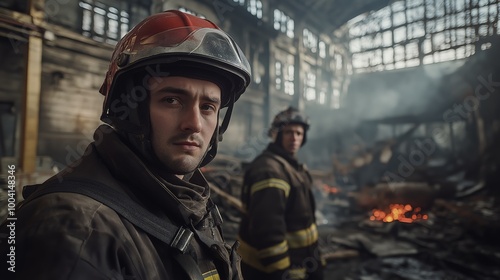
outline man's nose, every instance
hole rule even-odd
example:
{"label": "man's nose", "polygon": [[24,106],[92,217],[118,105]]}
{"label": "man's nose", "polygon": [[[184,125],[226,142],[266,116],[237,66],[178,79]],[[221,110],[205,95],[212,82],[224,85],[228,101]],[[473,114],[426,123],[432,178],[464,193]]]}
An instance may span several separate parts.
{"label": "man's nose", "polygon": [[200,110],[196,107],[192,107],[186,109],[182,117],[181,124],[181,129],[184,131],[200,132],[202,127],[201,120],[201,114]]}

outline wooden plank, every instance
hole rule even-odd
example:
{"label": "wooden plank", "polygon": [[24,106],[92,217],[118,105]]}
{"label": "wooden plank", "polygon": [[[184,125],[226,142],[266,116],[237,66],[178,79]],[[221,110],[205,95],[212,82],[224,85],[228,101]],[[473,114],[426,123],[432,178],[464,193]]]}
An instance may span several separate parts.
{"label": "wooden plank", "polygon": [[21,151],[21,170],[26,173],[30,173],[35,171],[35,167],[38,138],[38,117],[40,105],[41,77],[42,43],[43,45],[42,38],[30,36],[28,44],[28,52],[26,70],[26,85],[24,107],[23,112],[24,114],[22,132]]}
{"label": "wooden plank", "polygon": [[[42,68],[42,52],[43,42],[42,38],[38,36],[30,35],[28,39],[28,50],[26,62],[25,83],[26,83],[25,90],[24,102],[21,137],[20,162],[20,166],[23,173],[34,173],[36,166],[36,162],[38,138],[39,109],[40,107],[41,82]],[[30,14],[35,24],[43,21],[43,11],[37,7],[44,7],[44,0],[32,0],[30,3]]]}

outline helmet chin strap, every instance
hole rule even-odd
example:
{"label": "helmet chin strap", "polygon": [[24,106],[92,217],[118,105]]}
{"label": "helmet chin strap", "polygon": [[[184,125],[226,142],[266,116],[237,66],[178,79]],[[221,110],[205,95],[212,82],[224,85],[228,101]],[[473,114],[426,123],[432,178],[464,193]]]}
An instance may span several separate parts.
{"label": "helmet chin strap", "polygon": [[223,133],[227,130],[232,113],[235,101],[234,100],[235,97],[234,94],[230,94],[230,99],[228,104],[227,111],[224,116],[221,126],[217,126],[211,139],[211,144],[207,150],[203,158],[198,166],[198,168],[206,165],[212,161],[215,157],[217,153],[218,149],[218,142],[222,141],[223,137]]}
{"label": "helmet chin strap", "polygon": [[219,129],[219,134],[218,138],[219,142],[222,141],[223,137],[223,133],[227,130],[232,113],[235,101],[234,99],[235,95],[231,94],[228,106],[227,111],[224,117],[222,124]]}

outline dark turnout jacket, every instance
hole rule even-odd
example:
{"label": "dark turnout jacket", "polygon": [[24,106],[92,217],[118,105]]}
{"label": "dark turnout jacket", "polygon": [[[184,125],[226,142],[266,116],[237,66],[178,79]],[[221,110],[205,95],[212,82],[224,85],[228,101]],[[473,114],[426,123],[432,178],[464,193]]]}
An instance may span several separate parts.
{"label": "dark turnout jacket", "polygon": [[240,246],[238,250],[242,258],[242,267],[244,279],[322,279],[322,269],[323,265],[318,246],[318,233],[315,221],[315,204],[311,189],[312,179],[307,169],[280,147],[274,144],[270,144],[265,151],[250,164],[245,173],[242,194],[242,201],[246,212],[242,218],[239,233]]}
{"label": "dark turnout jacket", "polygon": [[[82,194],[63,192],[44,194],[30,201],[30,197],[16,210],[15,233],[15,273],[8,270],[9,265],[5,259],[12,248],[5,238],[11,230],[4,222],[0,229],[0,255],[1,265],[0,279],[35,279],[39,280],[76,279],[111,279],[130,280],[191,279],[174,257],[179,251],[142,230],[106,205]],[[50,183],[70,188],[79,180],[87,184],[93,181],[111,188],[128,197],[142,206],[148,211],[177,227],[184,226],[194,233],[183,256],[191,259],[190,264],[195,264],[189,273],[203,275],[193,279],[241,279],[239,268],[239,257],[233,249],[223,241],[218,221],[209,198],[208,184],[200,172],[196,171],[188,182],[166,173],[158,177],[158,172],[147,167],[120,139],[109,127],[101,126],[96,132],[94,139],[81,159],[40,186],[24,190],[36,194],[38,189]]]}

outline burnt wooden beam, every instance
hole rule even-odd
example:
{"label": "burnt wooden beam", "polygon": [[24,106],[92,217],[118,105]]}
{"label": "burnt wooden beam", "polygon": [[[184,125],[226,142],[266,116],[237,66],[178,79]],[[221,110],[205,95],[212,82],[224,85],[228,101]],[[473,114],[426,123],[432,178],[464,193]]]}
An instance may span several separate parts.
{"label": "burnt wooden beam", "polygon": [[[24,100],[23,101],[20,155],[20,167],[23,173],[31,173],[35,171],[36,165],[37,148],[38,140],[38,130],[42,71],[42,55],[43,41],[41,37],[36,35],[28,35],[26,63]],[[32,18],[33,23],[36,25],[43,21],[43,14],[44,0],[31,0],[29,4],[29,13]]]}

